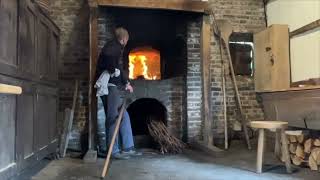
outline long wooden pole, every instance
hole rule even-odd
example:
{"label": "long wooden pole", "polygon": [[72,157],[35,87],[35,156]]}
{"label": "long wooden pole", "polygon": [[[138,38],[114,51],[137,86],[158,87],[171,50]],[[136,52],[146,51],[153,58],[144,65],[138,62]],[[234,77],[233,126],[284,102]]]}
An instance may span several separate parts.
{"label": "long wooden pole", "polygon": [[224,63],[222,66],[223,69],[222,70],[223,77],[222,78],[223,82],[222,80],[223,88],[223,100],[224,110],[223,108],[224,116],[224,120],[225,136],[225,149],[228,149],[229,146],[228,141],[229,141],[228,138],[228,129],[227,114],[226,96],[226,83],[225,78]]}
{"label": "long wooden pole", "polygon": [[233,66],[231,57],[230,52],[229,45],[226,43],[229,42],[229,38],[227,42],[225,42],[227,51],[228,58],[229,60],[229,65],[231,70],[232,80],[233,78],[233,83],[236,93],[236,98],[240,112],[241,118],[241,122],[244,132],[247,145],[249,150],[251,150],[251,146],[249,136],[248,134],[247,123],[242,107],[242,105],[239,92],[237,85],[236,79]]}
{"label": "long wooden pole", "polygon": [[111,143],[110,143],[106,159],[104,165],[103,171],[101,177],[104,178],[106,176],[107,172],[110,162],[111,155],[115,141],[116,138],[118,134],[119,129],[122,119],[126,106],[126,97],[122,105],[121,109],[119,113],[119,115],[116,121],[116,125],[112,138]]}
{"label": "long wooden pole", "polygon": [[247,122],[243,112],[242,105],[238,88],[236,79],[232,62],[232,60],[229,47],[229,38],[233,31],[233,27],[232,26],[228,21],[224,20],[220,20],[217,24],[220,32],[220,36],[223,40],[226,48],[227,50],[227,55],[229,63],[230,71],[231,71],[232,81],[235,89],[236,95],[236,99],[240,113],[241,117],[241,122],[244,132],[246,142],[249,150],[251,149],[251,146],[248,133],[247,126]]}
{"label": "long wooden pole", "polygon": [[226,96],[226,89],[225,72],[225,67],[223,58],[222,53],[222,44],[223,38],[222,40],[221,35],[219,35],[219,49],[220,53],[221,63],[222,73],[221,71],[222,80],[223,98],[223,109],[224,119],[224,123],[225,133],[224,131],[225,139],[225,149],[228,149],[228,130],[227,113]]}

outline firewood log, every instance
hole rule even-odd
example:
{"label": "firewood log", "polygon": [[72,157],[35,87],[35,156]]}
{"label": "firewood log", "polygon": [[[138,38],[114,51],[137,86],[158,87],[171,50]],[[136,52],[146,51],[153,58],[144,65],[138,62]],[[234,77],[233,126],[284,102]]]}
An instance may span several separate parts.
{"label": "firewood log", "polygon": [[296,154],[297,144],[294,143],[290,143],[289,148],[290,153],[292,154]]}
{"label": "firewood log", "polygon": [[311,151],[312,143],[312,139],[309,139],[305,141],[304,146],[304,152],[306,153],[310,153]]}
{"label": "firewood log", "polygon": [[297,140],[296,136],[292,135],[289,135],[289,142],[292,143],[296,143],[297,141]]}
{"label": "firewood log", "polygon": [[320,148],[315,148],[313,149],[312,150],[310,156],[312,156],[312,157],[315,161],[317,165],[320,165]]}
{"label": "firewood log", "polygon": [[296,156],[302,159],[306,158],[305,157],[305,154],[304,149],[302,145],[298,144],[296,150],[295,155],[296,153]]}
{"label": "firewood log", "polygon": [[320,139],[315,139],[313,143],[314,146],[318,146],[319,148],[320,144]]}
{"label": "firewood log", "polygon": [[297,138],[298,143],[302,144],[304,142],[304,138],[305,138],[304,134],[300,134],[302,135],[298,135]]}
{"label": "firewood log", "polygon": [[310,168],[310,169],[315,171],[318,170],[318,166],[316,160],[314,159],[312,155],[310,155],[309,158],[308,164]]}
{"label": "firewood log", "polygon": [[304,162],[303,159],[300,158],[295,155],[291,155],[291,159],[293,164],[299,166]]}

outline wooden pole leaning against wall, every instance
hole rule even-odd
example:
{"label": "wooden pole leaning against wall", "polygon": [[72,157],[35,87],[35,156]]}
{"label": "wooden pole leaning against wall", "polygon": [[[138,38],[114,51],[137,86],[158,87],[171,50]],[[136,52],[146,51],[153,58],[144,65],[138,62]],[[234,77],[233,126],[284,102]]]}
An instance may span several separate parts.
{"label": "wooden pole leaning against wall", "polygon": [[242,103],[241,101],[237,83],[235,75],[231,57],[229,45],[229,38],[233,31],[233,27],[232,26],[228,21],[224,20],[219,20],[217,22],[219,29],[220,33],[221,31],[221,36],[224,42],[226,49],[228,58],[229,66],[231,73],[232,80],[234,87],[236,96],[236,100],[240,113],[241,122],[245,137],[246,142],[249,150],[251,150],[251,146],[249,137],[248,132],[247,124],[247,120],[245,117],[242,107]]}

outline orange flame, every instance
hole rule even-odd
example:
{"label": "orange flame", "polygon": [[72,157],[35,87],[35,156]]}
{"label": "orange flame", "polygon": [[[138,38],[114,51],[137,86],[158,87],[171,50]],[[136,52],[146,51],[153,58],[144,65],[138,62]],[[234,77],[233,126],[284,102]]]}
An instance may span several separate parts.
{"label": "orange flame", "polygon": [[145,48],[141,49],[136,49],[132,51],[129,55],[129,77],[130,79],[134,79],[143,78],[147,80],[157,80],[161,79],[160,64],[160,52],[150,48]]}

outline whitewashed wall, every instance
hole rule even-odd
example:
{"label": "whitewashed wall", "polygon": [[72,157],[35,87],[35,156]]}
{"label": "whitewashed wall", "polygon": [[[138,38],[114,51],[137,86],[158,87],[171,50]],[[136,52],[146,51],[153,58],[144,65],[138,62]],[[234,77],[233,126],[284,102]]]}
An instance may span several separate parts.
{"label": "whitewashed wall", "polygon": [[[291,64],[292,82],[294,82],[311,78],[320,78],[320,28],[306,33],[292,38],[290,43],[291,49]],[[320,19],[320,0],[271,0],[267,6],[267,11],[268,25],[275,24],[288,24],[291,32],[316,20]]]}

